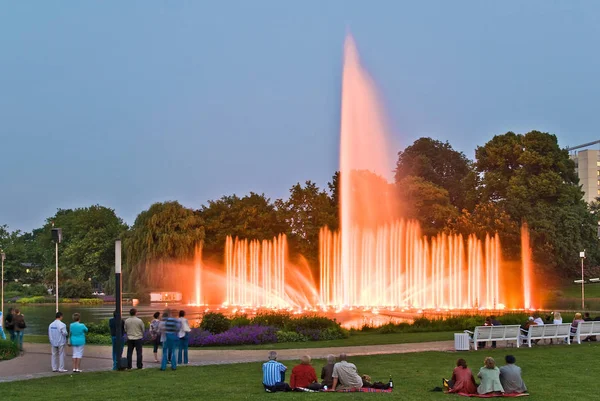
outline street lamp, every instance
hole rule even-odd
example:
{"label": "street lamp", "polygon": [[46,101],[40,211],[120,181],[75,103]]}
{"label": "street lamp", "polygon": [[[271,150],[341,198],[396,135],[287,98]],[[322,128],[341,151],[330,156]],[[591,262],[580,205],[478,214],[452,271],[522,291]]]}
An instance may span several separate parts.
{"label": "street lamp", "polygon": [[585,283],[584,280],[584,264],[585,254],[585,250],[581,252],[580,251],[581,265],[581,286],[582,310],[586,309],[585,308],[584,299],[585,299],[584,288]]}
{"label": "street lamp", "polygon": [[1,289],[1,315],[4,316],[4,288],[4,262],[6,258],[6,254],[2,251],[0,249],[1,269],[1,282],[2,280]]}
{"label": "street lamp", "polygon": [[62,240],[62,228],[52,228],[52,238],[55,243],[55,256],[56,260],[55,277],[55,292],[56,312],[60,311],[59,310],[58,303],[58,250],[58,245]]}
{"label": "street lamp", "polygon": [[122,296],[121,292],[122,288],[121,272],[122,268],[121,263],[121,240],[116,240],[115,245],[115,302],[116,306],[115,321],[115,332],[116,336],[115,341],[115,347],[117,348],[112,350],[118,355],[117,360],[117,366],[121,369],[122,335]]}

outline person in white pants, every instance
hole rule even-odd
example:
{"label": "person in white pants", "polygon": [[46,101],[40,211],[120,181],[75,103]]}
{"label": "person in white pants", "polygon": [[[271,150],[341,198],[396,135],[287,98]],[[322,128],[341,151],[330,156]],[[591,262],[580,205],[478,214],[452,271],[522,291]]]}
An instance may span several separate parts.
{"label": "person in white pants", "polygon": [[[68,372],[64,368],[65,344],[66,346],[68,333],[65,325],[62,321],[63,317],[63,312],[57,312],[55,321],[50,324],[48,331],[49,339],[52,349],[51,363],[53,372]],[[57,364],[57,358],[58,360],[58,367]]]}

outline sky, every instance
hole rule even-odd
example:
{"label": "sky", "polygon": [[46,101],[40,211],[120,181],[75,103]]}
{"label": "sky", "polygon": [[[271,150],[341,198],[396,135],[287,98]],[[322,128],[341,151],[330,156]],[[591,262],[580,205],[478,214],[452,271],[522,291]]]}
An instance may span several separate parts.
{"label": "sky", "polygon": [[292,184],[311,180],[324,187],[338,167],[341,74],[344,36],[351,30],[363,63],[376,82],[392,126],[392,136],[398,151],[424,135],[448,142],[472,159],[476,147],[509,130],[520,133],[535,129],[556,134],[562,147],[600,139],[597,122],[600,87],[600,1],[447,1],[353,0],[89,1],[2,1],[0,10],[0,224],[26,231],[39,227],[60,208],[72,208],[100,204],[114,209],[129,225],[154,202],[174,200],[195,209],[213,199],[232,194],[264,193],[272,199],[286,197]]}

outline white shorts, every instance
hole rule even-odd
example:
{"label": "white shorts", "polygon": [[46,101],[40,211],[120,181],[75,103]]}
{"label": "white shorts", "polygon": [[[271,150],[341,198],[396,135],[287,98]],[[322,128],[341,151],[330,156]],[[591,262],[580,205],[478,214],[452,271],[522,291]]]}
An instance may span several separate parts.
{"label": "white shorts", "polygon": [[72,357],[74,358],[81,359],[83,356],[84,349],[84,345],[80,346],[72,346]]}

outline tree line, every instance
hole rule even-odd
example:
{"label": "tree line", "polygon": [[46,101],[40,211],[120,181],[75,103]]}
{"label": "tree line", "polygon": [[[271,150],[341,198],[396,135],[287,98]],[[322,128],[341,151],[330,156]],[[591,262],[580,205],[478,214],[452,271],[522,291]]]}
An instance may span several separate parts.
{"label": "tree line", "polygon": [[[536,131],[524,134],[508,133],[496,136],[475,150],[475,160],[470,160],[447,143],[429,138],[420,138],[398,154],[394,182],[389,183],[369,172],[360,172],[360,179],[370,184],[357,186],[355,190],[371,188],[391,194],[401,202],[393,216],[419,220],[425,236],[441,232],[483,235],[487,232],[500,234],[505,256],[517,260],[520,254],[520,225],[526,221],[530,228],[534,261],[539,272],[558,278],[571,277],[579,270],[579,252],[585,248],[588,266],[597,266],[600,256],[598,241],[598,201],[588,205],[584,200],[573,162],[566,149],[559,148],[556,136]],[[196,245],[202,241],[204,257],[221,262],[226,235],[257,239],[270,239],[280,233],[286,233],[292,257],[304,257],[311,268],[318,270],[319,229],[325,225],[335,230],[339,225],[339,172],[335,172],[325,189],[310,181],[293,185],[287,199],[271,200],[264,195],[252,192],[246,196],[230,195],[211,201],[197,209],[187,208],[175,201],[156,203],[138,215],[130,228],[111,208],[98,205],[75,209],[60,209],[39,228],[31,232],[11,231],[5,226],[0,226],[0,246],[6,253],[5,280],[27,283],[43,283],[50,287],[54,284],[54,249],[50,232],[52,224],[63,229],[64,239],[59,252],[61,281],[83,282],[112,289],[111,275],[114,265],[114,240],[123,238],[128,290],[137,291],[141,288],[155,288],[172,274],[170,262],[191,260]]]}

